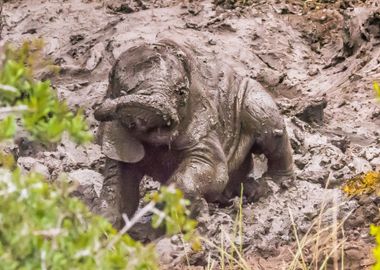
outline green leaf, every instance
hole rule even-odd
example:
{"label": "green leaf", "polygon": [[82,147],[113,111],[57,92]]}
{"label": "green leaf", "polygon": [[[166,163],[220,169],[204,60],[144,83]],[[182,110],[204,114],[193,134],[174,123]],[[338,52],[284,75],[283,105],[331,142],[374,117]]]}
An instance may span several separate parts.
{"label": "green leaf", "polygon": [[[120,236],[108,221],[91,213],[79,200],[71,197],[72,188],[64,181],[55,181],[56,185],[49,185],[41,175],[34,173],[24,174],[16,166],[12,155],[6,155],[0,151],[0,269],[83,269],[157,269],[157,261],[153,245],[145,245],[135,241],[127,235]],[[60,140],[63,133],[67,132],[77,143],[88,142],[92,138],[82,110],[72,113],[65,102],[59,100],[49,81],[39,81],[32,78],[33,71],[40,63],[40,43],[26,42],[18,49],[6,47],[5,61],[0,65],[0,107],[8,106],[1,113],[11,114],[0,121],[0,140],[13,138],[16,131],[16,119],[14,113],[20,113],[21,117],[20,123],[34,138],[43,142],[55,142]],[[164,205],[162,212],[164,220],[155,218],[158,227],[164,225],[170,234],[184,232],[184,239],[190,239],[196,222],[188,219],[188,201],[184,199],[182,192],[172,187],[163,187],[161,191],[153,196],[155,202]],[[112,243],[112,249],[107,247]]]}
{"label": "green leaf", "polygon": [[16,127],[15,118],[13,115],[11,115],[6,117],[1,121],[0,122],[0,140],[11,139],[14,135],[16,131]]}
{"label": "green leaf", "polygon": [[48,62],[42,58],[41,50],[43,45],[41,40],[24,43],[20,48],[16,49],[8,45],[5,50],[6,54],[5,60],[0,71],[0,106],[9,106],[24,105],[28,107],[28,110],[22,114],[21,122],[24,127],[32,136],[32,138],[41,140],[44,142],[56,142],[60,140],[64,132],[68,132],[73,139],[78,143],[84,143],[92,140],[92,134],[88,131],[88,127],[82,113],[78,113],[74,116],[64,101],[59,100],[49,80],[44,81],[40,81],[33,79],[32,72],[35,67],[47,66]]}
{"label": "green leaf", "polygon": [[0,84],[0,93],[14,94],[17,95],[19,91],[18,90],[18,89],[13,86],[10,85]]}
{"label": "green leaf", "polygon": [[380,100],[380,85],[376,82],[373,83],[373,88],[375,92],[376,96],[377,99]]}

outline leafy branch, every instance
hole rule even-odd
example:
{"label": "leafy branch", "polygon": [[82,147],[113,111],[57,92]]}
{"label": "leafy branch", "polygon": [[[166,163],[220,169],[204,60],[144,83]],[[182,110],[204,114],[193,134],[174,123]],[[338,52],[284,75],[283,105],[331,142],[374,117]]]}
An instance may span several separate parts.
{"label": "leafy branch", "polygon": [[[56,181],[54,185],[48,184],[42,176],[35,173],[23,174],[16,164],[14,157],[2,150],[4,140],[13,140],[18,128],[22,127],[29,132],[32,138],[44,142],[59,142],[64,132],[68,133],[75,142],[82,143],[90,141],[92,137],[81,110],[75,113],[71,112],[66,103],[58,99],[49,81],[41,81],[34,79],[33,71],[46,68],[48,62],[43,59],[41,51],[42,46],[40,41],[24,43],[19,49],[6,45],[3,60],[0,65],[0,269],[139,269],[158,269],[156,255],[152,244],[146,245],[134,240],[126,232],[146,213],[151,212],[155,215],[153,219],[155,226],[166,225],[168,235],[182,232],[188,240],[194,235],[195,221],[188,219],[188,201],[184,200],[181,192],[172,187],[164,188],[153,196],[153,201],[142,209],[130,220],[125,217],[125,226],[120,232],[116,231],[108,221],[91,213],[80,200],[71,197],[72,187],[66,181]],[[165,206],[162,210],[157,209],[158,204]]]}
{"label": "leafy branch", "polygon": [[84,119],[83,113],[80,109],[75,113],[71,112],[66,103],[59,100],[49,81],[38,81],[33,78],[33,71],[41,69],[47,65],[48,61],[37,61],[43,57],[41,56],[42,46],[40,41],[36,42],[25,42],[20,49],[13,48],[7,44],[5,48],[5,57],[0,70],[0,111],[0,139],[11,139],[15,134],[17,129],[16,120],[20,118],[22,126],[28,131],[33,139],[37,139],[44,142],[56,142],[60,140],[63,133],[68,132],[72,139],[78,143],[84,143],[91,140],[92,136]]}

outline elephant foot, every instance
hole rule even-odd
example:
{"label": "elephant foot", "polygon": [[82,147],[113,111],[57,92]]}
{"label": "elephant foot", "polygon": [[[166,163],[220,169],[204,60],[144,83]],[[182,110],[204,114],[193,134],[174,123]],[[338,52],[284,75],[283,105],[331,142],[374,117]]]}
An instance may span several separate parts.
{"label": "elephant foot", "polygon": [[267,173],[263,176],[266,177],[268,177],[272,179],[281,189],[282,190],[286,190],[294,186],[295,184],[295,177],[293,173],[294,172],[286,172],[284,173],[280,172],[276,172],[274,173]]}
{"label": "elephant foot", "polygon": [[122,229],[124,222],[122,217],[116,207],[111,207],[106,201],[99,198],[98,198],[95,203],[96,205],[91,211],[96,214],[101,216],[107,220],[114,228],[118,230]]}
{"label": "elephant foot", "polygon": [[208,231],[207,224],[209,224],[210,218],[209,207],[207,202],[204,198],[200,197],[195,198],[191,199],[190,212],[190,217],[197,220],[198,224],[197,228],[202,234],[202,232],[206,232]]}
{"label": "elephant foot", "polygon": [[243,185],[243,194],[244,194],[247,201],[248,202],[256,202],[260,199],[262,198],[266,198],[272,194],[274,193],[273,187],[268,183],[272,180],[270,177],[262,177],[258,179],[255,179],[251,177],[249,177],[249,178]]}

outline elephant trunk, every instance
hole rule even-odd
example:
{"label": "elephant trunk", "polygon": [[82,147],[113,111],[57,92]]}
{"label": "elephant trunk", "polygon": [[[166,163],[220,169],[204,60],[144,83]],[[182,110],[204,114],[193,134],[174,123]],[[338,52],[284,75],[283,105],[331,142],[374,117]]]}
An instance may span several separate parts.
{"label": "elephant trunk", "polygon": [[179,121],[175,106],[169,98],[161,95],[160,96],[156,95],[146,96],[142,95],[132,94],[113,99],[108,98],[101,104],[94,114],[96,120],[101,121],[109,121],[118,120],[123,124],[130,128],[139,127],[142,129],[165,126],[166,127],[173,127],[177,125]]}

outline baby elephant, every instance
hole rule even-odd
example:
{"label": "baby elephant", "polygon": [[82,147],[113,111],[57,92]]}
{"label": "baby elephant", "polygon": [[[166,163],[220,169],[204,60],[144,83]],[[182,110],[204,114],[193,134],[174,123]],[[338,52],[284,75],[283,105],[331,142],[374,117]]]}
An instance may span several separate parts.
{"label": "baby elephant", "polygon": [[126,213],[129,217],[136,211],[139,201],[139,184],[144,175],[148,175],[165,184],[175,183],[193,203],[203,198],[209,201],[215,201],[225,196],[231,196],[239,193],[241,184],[246,185],[246,196],[252,197],[256,190],[249,187],[249,174],[253,168],[252,154],[263,153],[268,159],[268,174],[275,181],[282,181],[292,178],[292,155],[288,136],[284,122],[272,98],[259,83],[251,79],[238,76],[231,67],[212,58],[205,61],[193,56],[194,52],[187,46],[182,46],[171,40],[163,40],[154,44],[144,44],[128,49],[116,60],[109,77],[109,87],[106,98],[95,112],[95,118],[101,122],[100,131],[103,152],[107,158],[102,196],[112,210],[107,215],[117,228],[121,226],[121,214]]}

